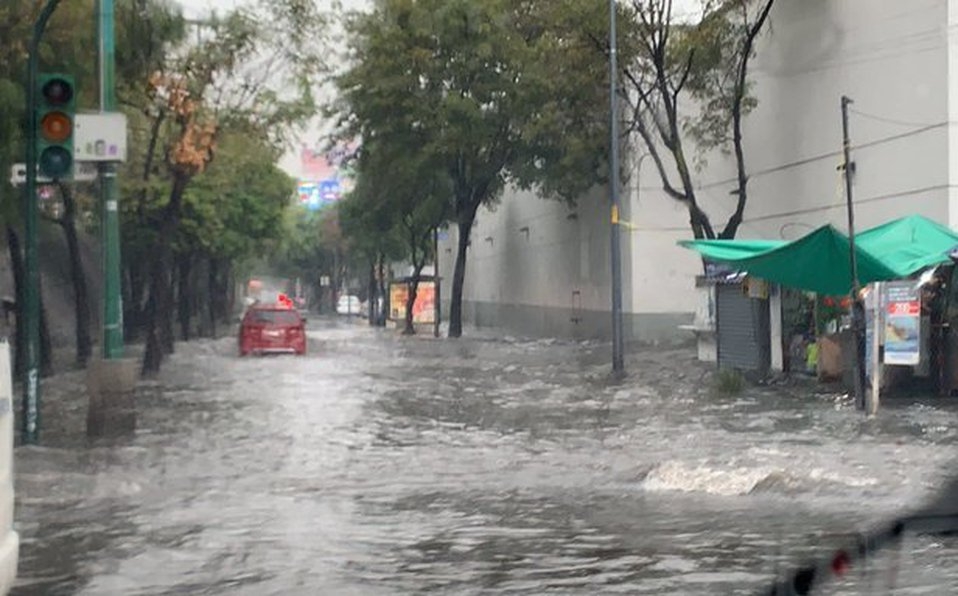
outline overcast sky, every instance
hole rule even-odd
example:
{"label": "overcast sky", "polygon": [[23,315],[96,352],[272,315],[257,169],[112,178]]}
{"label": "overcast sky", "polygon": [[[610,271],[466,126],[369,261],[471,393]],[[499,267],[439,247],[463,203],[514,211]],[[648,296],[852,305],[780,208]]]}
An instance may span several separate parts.
{"label": "overcast sky", "polygon": [[[213,11],[224,12],[249,2],[251,0],[178,0],[188,18],[202,17]],[[295,144],[297,148],[289,152],[282,160],[280,165],[293,177],[299,177],[300,169],[298,148],[300,144],[318,146],[322,123],[317,122],[306,130],[302,131],[301,137]],[[694,8],[700,4],[701,0],[674,0],[674,14],[683,16],[693,14]],[[370,0],[341,0],[341,4],[346,10],[363,8],[369,6]],[[332,6],[332,0],[315,0],[326,9]],[[605,0],[594,0],[597,4],[606,5]]]}

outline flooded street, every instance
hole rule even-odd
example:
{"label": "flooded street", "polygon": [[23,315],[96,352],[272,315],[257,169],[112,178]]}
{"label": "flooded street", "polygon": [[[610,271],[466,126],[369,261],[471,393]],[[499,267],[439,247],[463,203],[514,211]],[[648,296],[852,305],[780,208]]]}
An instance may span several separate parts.
{"label": "flooded street", "polygon": [[[17,594],[331,594],[750,594],[768,583],[778,570],[884,518],[919,505],[954,464],[958,439],[958,408],[953,401],[888,404],[876,420],[866,421],[847,398],[795,388],[756,388],[734,397],[714,393],[709,368],[695,362],[691,351],[645,351],[629,356],[630,377],[620,385],[608,382],[607,346],[590,344],[467,337],[461,340],[406,339],[357,324],[310,322],[310,350],[306,357],[237,358],[234,338],[181,345],[157,382],[145,385],[138,395],[139,427],[135,436],[117,443],[89,443],[59,416],[81,419],[85,403],[70,392],[70,378],[51,381],[46,400],[69,404],[47,415],[44,446],[17,449],[17,526],[23,539]],[[936,594],[958,588],[958,538],[909,537],[902,549],[873,562],[865,573],[853,573],[833,593]]]}

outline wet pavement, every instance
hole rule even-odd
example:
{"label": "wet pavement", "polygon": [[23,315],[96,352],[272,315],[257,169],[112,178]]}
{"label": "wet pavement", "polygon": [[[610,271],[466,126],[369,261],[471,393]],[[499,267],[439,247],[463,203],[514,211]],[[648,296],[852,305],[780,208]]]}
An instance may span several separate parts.
{"label": "wet pavement", "polygon": [[[607,378],[607,347],[596,344],[472,336],[457,341],[407,338],[354,323],[311,321],[308,356],[239,359],[232,338],[181,345],[156,382],[145,384],[138,393],[138,430],[134,436],[116,442],[88,442],[83,436],[83,399],[77,373],[48,381],[44,446],[17,448],[17,519],[22,538],[20,576],[14,594],[152,595],[157,594],[750,594],[769,582],[776,572],[928,497],[953,465],[958,440],[958,404],[944,400],[888,404],[875,420],[866,421],[847,398],[800,387],[757,387],[735,397],[713,392],[710,369],[696,362],[690,350],[646,350],[629,356],[630,377],[618,385]],[[942,594],[958,589],[958,538],[909,537],[901,548],[852,573],[830,593]]]}

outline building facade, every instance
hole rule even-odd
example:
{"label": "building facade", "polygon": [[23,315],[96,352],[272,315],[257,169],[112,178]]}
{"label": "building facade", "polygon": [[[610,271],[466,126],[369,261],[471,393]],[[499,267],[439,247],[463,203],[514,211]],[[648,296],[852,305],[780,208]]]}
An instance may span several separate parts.
{"label": "building facade", "polygon": [[[844,186],[840,170],[842,147],[841,96],[852,98],[849,124],[855,170],[853,194],[857,227],[864,229],[907,214],[920,214],[955,228],[958,224],[958,15],[958,0],[781,0],[776,3],[750,69],[758,105],[746,118],[745,151],[750,180],[749,200],[738,238],[794,239],[827,222],[847,230]],[[495,208],[481,211],[472,234],[464,292],[465,322],[529,335],[592,338],[608,337],[610,329],[609,192],[600,189],[579,201],[575,209],[522,192],[507,192]],[[675,245],[678,240],[691,238],[686,208],[664,194],[660,176],[636,139],[628,157],[627,179],[623,181],[623,254],[626,339],[667,343],[691,339],[690,327],[711,325],[709,309],[694,281],[703,268],[696,254]],[[719,227],[734,209],[734,161],[719,153],[706,156],[707,166],[694,173],[699,203]],[[439,247],[444,299],[448,303],[456,239],[453,229]]]}

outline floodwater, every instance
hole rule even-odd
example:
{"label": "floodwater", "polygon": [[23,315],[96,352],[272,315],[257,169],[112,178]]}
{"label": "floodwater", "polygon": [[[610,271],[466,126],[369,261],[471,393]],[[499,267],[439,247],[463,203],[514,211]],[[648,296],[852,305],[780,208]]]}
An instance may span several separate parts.
{"label": "floodwater", "polygon": [[[174,594],[286,595],[499,594],[752,594],[780,572],[885,519],[921,504],[951,470],[958,440],[958,407],[948,400],[888,404],[876,419],[866,421],[846,397],[793,386],[756,388],[734,397],[714,393],[709,368],[695,362],[691,351],[648,350],[629,356],[630,377],[620,384],[608,380],[606,345],[475,336],[456,341],[402,337],[356,324],[315,320],[310,323],[310,353],[304,357],[237,358],[232,338],[181,345],[158,380],[139,389],[137,434],[112,443],[86,441],[82,435],[85,400],[77,391],[78,374],[47,382],[44,446],[17,448],[17,524],[23,540],[17,594],[145,595]],[[958,590],[958,538],[916,535],[824,593],[943,594]]]}

